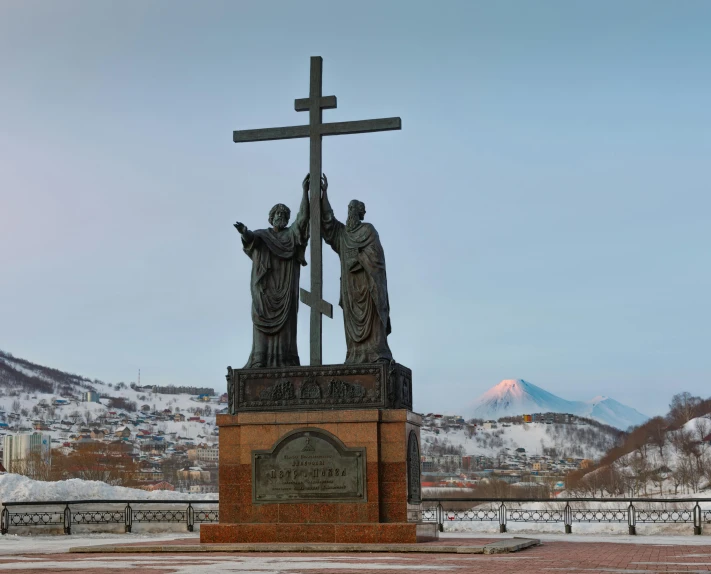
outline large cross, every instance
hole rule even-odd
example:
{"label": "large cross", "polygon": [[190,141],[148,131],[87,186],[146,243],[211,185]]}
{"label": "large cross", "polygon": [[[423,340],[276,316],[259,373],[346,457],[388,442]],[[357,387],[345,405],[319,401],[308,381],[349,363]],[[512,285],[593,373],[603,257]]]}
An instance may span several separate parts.
{"label": "large cross", "polygon": [[322,171],[322,136],[364,133],[369,132],[401,130],[401,119],[397,117],[346,122],[322,123],[322,110],[337,108],[336,96],[322,96],[322,57],[311,57],[310,84],[309,98],[295,99],[295,111],[309,111],[309,124],[305,125],[249,130],[233,131],[233,139],[234,143],[299,138],[310,138],[310,209],[311,245],[311,292],[300,288],[300,300],[311,308],[310,327],[310,365],[322,365],[322,314],[332,318],[333,306],[322,299],[322,260],[320,184]]}

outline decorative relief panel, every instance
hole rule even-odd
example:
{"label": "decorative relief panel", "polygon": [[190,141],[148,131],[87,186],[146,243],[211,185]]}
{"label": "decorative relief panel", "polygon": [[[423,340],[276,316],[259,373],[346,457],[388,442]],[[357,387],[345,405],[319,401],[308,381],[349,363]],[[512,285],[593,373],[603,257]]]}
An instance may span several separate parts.
{"label": "decorative relief panel", "polygon": [[366,448],[346,448],[338,438],[323,430],[311,428],[289,432],[270,450],[252,451],[252,466],[253,504],[326,501],[331,502],[366,502],[365,467]]}
{"label": "decorative relief panel", "polygon": [[419,504],[421,501],[421,461],[418,437],[416,431],[410,431],[408,441],[407,471],[408,487],[408,503],[413,504]]}
{"label": "decorative relief panel", "polygon": [[357,408],[412,408],[411,370],[394,362],[386,363],[308,367],[295,367],[267,369],[227,369],[229,414],[248,411],[310,409]]}

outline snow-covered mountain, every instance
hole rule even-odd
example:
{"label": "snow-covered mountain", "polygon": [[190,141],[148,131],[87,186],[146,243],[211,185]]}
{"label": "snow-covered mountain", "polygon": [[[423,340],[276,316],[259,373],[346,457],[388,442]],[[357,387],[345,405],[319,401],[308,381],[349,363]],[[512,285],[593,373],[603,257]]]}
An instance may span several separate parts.
{"label": "snow-covered mountain", "polygon": [[497,419],[504,416],[513,416],[526,414],[552,412],[567,413],[590,418],[623,430],[630,426],[642,424],[650,418],[635,409],[622,404],[611,398],[599,396],[589,401],[567,401],[535,385],[521,379],[508,379],[502,381],[482,395],[473,403],[468,413],[470,417],[484,419]]}

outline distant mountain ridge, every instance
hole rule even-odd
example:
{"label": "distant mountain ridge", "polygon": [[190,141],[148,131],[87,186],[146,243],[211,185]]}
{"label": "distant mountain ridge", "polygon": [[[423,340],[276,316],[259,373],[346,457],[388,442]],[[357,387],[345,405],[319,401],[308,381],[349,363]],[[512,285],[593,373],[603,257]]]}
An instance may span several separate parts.
{"label": "distant mountain ridge", "polygon": [[650,418],[631,407],[624,405],[609,397],[599,396],[589,401],[568,401],[522,379],[507,379],[494,386],[478,398],[471,406],[468,414],[471,418],[490,419],[497,419],[501,417],[546,412],[568,413],[593,419],[605,424],[624,430],[631,426],[640,425]]}

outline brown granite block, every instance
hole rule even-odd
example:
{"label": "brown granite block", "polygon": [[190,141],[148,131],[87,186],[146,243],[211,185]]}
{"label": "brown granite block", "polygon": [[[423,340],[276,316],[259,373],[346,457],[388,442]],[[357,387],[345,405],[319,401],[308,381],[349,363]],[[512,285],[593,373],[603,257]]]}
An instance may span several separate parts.
{"label": "brown granite block", "polygon": [[237,483],[241,485],[249,485],[251,488],[251,479],[252,475],[251,466],[251,461],[247,464],[242,464],[238,465],[237,478]]}
{"label": "brown granite block", "polygon": [[224,414],[216,414],[216,423],[218,427],[233,425],[238,424],[238,418],[236,415]]}
{"label": "brown granite block", "polygon": [[307,416],[306,412],[277,412],[275,420],[276,423],[295,424],[304,425],[307,421]]}
{"label": "brown granite block", "polygon": [[277,524],[244,524],[240,526],[239,534],[241,539],[233,542],[256,543],[260,543],[277,542]]}
{"label": "brown granite block", "polygon": [[389,463],[406,462],[407,458],[405,439],[400,442],[389,442],[380,444],[380,454],[379,458],[381,462]]}
{"label": "brown granite block", "polygon": [[240,505],[231,505],[220,503],[219,514],[219,518],[222,523],[239,523],[241,520],[241,510]]}
{"label": "brown granite block", "polygon": [[336,410],[331,410],[327,411],[306,411],[307,423],[312,424],[331,423],[335,423],[339,422],[340,418],[340,411]]}
{"label": "brown granite block", "polygon": [[253,510],[252,513],[254,519],[253,522],[266,523],[279,522],[279,504],[267,504],[265,505],[252,505]]}
{"label": "brown granite block", "polygon": [[359,507],[360,505],[356,503],[342,503],[337,505],[338,507],[338,522],[345,523],[354,523],[358,522]]}
{"label": "brown granite block", "polygon": [[385,409],[380,411],[381,415],[381,420],[384,422],[398,422],[403,421],[403,422],[408,420],[408,409]]}
{"label": "brown granite block", "polygon": [[218,474],[218,481],[220,485],[225,484],[238,484],[238,472],[240,465],[227,463],[223,463],[219,465]]}
{"label": "brown granite block", "polygon": [[315,424],[309,424],[309,426],[318,428],[326,431],[340,438],[338,428],[338,423],[319,423]]}
{"label": "brown granite block", "polygon": [[343,442],[349,447],[356,446],[357,441],[359,443],[358,434],[361,423],[339,423],[337,426],[337,432],[333,433]]}
{"label": "brown granite block", "polygon": [[380,508],[380,521],[389,523],[396,522],[402,523],[407,521],[407,503],[403,501],[404,502],[398,502],[390,503],[392,502],[381,503]]}
{"label": "brown granite block", "polygon": [[304,425],[296,424],[278,424],[277,427],[277,440],[281,439],[284,436],[288,433],[299,429],[303,429]]}
{"label": "brown granite block", "polygon": [[379,524],[378,527],[379,532],[378,533],[379,542],[392,544],[399,543],[411,543],[413,544],[417,542],[416,528],[417,524],[407,524],[400,523],[396,524]]}
{"label": "brown granite block", "polygon": [[404,424],[398,423],[385,423],[380,425],[380,442],[382,443],[405,442],[406,436]]}
{"label": "brown granite block", "polygon": [[364,443],[357,444],[354,446],[362,446],[366,448],[366,461],[370,464],[377,464],[379,457],[379,450],[377,442],[366,442]]}
{"label": "brown granite block", "polygon": [[251,454],[252,450],[252,447],[245,445],[241,445],[239,452],[239,463],[244,466],[245,465],[251,467],[252,458]]}
{"label": "brown granite block", "polygon": [[321,543],[331,543],[335,541],[335,525],[331,524],[277,524],[277,539],[279,542],[292,543],[298,542]]}
{"label": "brown granite block", "polygon": [[378,500],[379,492],[379,483],[378,466],[373,463],[367,463],[366,468],[366,486],[367,500],[371,502],[375,502]]}
{"label": "brown granite block", "polygon": [[254,425],[245,425],[241,427],[241,443],[253,450],[270,448],[277,439],[277,426],[273,424],[256,424]]}
{"label": "brown granite block", "polygon": [[407,462],[381,462],[379,466],[380,469],[379,474],[379,478],[381,482],[390,482],[407,481]]}
{"label": "brown granite block", "polygon": [[220,507],[224,504],[229,506],[239,504],[241,503],[240,492],[242,491],[235,485],[225,485],[220,487],[219,495]]}
{"label": "brown granite block", "polygon": [[397,482],[384,482],[380,484],[380,500],[384,502],[406,502],[407,498],[407,483],[404,481],[399,481]]}
{"label": "brown granite block", "polygon": [[290,504],[285,503],[276,505],[278,508],[278,522],[283,523],[304,523],[309,522],[309,517],[310,505],[298,503]]}
{"label": "brown granite block", "polygon": [[366,503],[367,511],[367,522],[380,522],[380,506],[381,506],[379,502],[370,502]]}
{"label": "brown granite block", "polygon": [[376,410],[367,410],[349,410],[340,412],[340,422],[377,422],[379,419],[379,412]]}
{"label": "brown granite block", "polygon": [[236,541],[238,537],[239,525],[231,524],[203,524],[200,528],[200,543],[215,543]]}
{"label": "brown granite block", "polygon": [[238,422],[242,425],[265,424],[276,423],[276,412],[244,412],[238,414]]}
{"label": "brown granite block", "polygon": [[376,524],[335,524],[335,543],[375,543],[379,542],[378,529],[380,525]]}
{"label": "brown granite block", "polygon": [[357,429],[357,440],[364,443],[371,442],[378,442],[378,427],[376,423],[360,423]]}
{"label": "brown granite block", "polygon": [[239,463],[240,435],[241,435],[239,427],[228,427],[221,430],[220,434],[219,451],[219,460],[221,465],[224,464]]}
{"label": "brown granite block", "polygon": [[331,523],[339,521],[339,504],[317,503],[309,504],[308,517],[308,521],[314,523]]}
{"label": "brown granite block", "polygon": [[253,517],[253,508],[251,502],[251,498],[248,503],[242,504],[239,505],[239,523],[247,523],[254,522]]}

